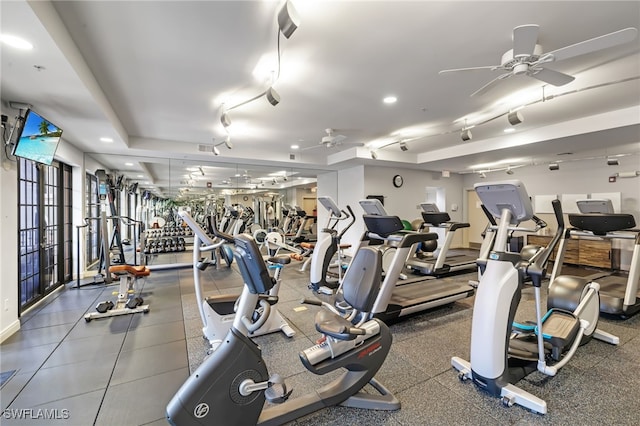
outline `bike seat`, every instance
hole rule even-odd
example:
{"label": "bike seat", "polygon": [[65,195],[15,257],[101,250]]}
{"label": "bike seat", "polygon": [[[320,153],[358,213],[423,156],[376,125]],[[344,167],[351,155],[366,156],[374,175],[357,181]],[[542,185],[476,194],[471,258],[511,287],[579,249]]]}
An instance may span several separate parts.
{"label": "bike seat", "polygon": [[315,317],[315,322],[316,330],[322,333],[340,340],[352,340],[354,339],[359,335],[367,334],[365,330],[354,326],[351,322],[340,316],[323,309],[318,312]]}

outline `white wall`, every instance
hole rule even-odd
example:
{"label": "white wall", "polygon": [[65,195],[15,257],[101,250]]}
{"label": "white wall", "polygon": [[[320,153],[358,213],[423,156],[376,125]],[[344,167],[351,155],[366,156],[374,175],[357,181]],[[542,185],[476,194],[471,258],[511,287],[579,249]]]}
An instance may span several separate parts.
{"label": "white wall", "polygon": [[4,146],[2,146],[0,165],[0,233],[0,272],[0,343],[20,329],[20,323],[18,319],[18,255],[19,251],[18,240],[18,230],[17,167],[16,162],[8,160],[4,153]]}
{"label": "white wall", "polygon": [[[385,207],[388,213],[410,221],[421,217],[418,205],[426,200],[426,187],[442,187],[445,194],[445,202],[447,209],[453,221],[460,221],[462,217],[463,193],[463,178],[459,175],[452,175],[448,178],[444,178],[440,173],[425,171],[375,166],[358,166],[351,168],[318,176],[318,195],[330,195],[341,209],[350,204],[356,217],[356,222],[343,237],[343,242],[352,244],[356,248],[365,228],[362,218],[363,212],[358,202],[370,195],[383,195],[385,202]],[[404,185],[399,188],[393,187],[392,179],[397,173],[404,177]],[[319,224],[325,224],[327,219],[326,212],[319,210]],[[455,204],[459,207],[456,211],[452,211],[451,206]],[[353,249],[348,252],[353,254]]]}
{"label": "white wall", "polygon": [[486,179],[481,179],[476,175],[464,175],[464,187],[471,189],[474,183],[511,179],[517,179],[523,182],[530,196],[541,195],[581,194],[621,192],[621,213],[628,213],[634,215],[636,222],[640,227],[640,177],[632,178],[618,178],[615,183],[610,183],[609,178],[613,173],[640,170],[640,155],[622,157],[619,166],[607,166],[605,159],[600,159],[568,162],[560,163],[560,170],[550,171],[546,165],[524,167],[516,169],[514,174],[510,176],[506,175],[504,171],[488,173]]}

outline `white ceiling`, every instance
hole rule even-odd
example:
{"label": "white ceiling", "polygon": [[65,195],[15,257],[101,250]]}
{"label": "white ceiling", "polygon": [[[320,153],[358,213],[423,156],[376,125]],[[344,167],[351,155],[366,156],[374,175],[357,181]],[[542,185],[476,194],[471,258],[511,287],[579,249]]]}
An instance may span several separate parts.
{"label": "white ceiling", "polygon": [[[291,0],[299,15],[299,27],[290,39],[280,37],[281,73],[274,85],[282,100],[276,107],[269,104],[264,97],[229,111],[233,149],[220,146],[221,156],[199,151],[198,144],[210,144],[226,134],[219,118],[224,109],[262,93],[271,82],[257,80],[252,73],[263,54],[277,55],[279,1],[0,1],[1,31],[25,37],[35,45],[31,51],[18,51],[2,45],[1,100],[27,103],[64,130],[64,140],[86,152],[97,153],[110,168],[126,170],[125,157],[144,156],[130,172],[133,179],[140,173],[164,186],[162,167],[169,159],[187,161],[191,165],[220,163],[226,169],[208,176],[216,184],[236,170],[265,166],[264,175],[285,169],[300,176],[362,164],[372,164],[467,173],[474,164],[509,160],[499,167],[629,153],[630,167],[640,167],[640,42],[638,38],[621,46],[546,65],[550,68],[576,76],[575,82],[557,88],[523,75],[503,80],[484,96],[468,96],[501,72],[484,70],[438,75],[442,69],[500,64],[501,55],[512,47],[512,28],[526,24],[540,25],[539,43],[546,52],[629,27],[640,28],[640,1],[513,1],[497,2],[471,1],[325,1]],[[511,135],[502,132],[508,125],[505,113],[524,104],[524,120]],[[328,149],[317,146],[328,127],[351,143]],[[466,126],[490,120],[472,129],[473,139],[463,143],[459,133]],[[382,98],[392,94],[399,99],[394,105],[383,104]],[[403,153],[396,142],[407,138],[409,150]],[[370,158],[370,149],[377,149],[378,161]],[[100,137],[113,137],[114,143],[99,142]],[[174,170],[174,178],[184,180],[184,173]],[[292,151],[291,144],[299,144],[304,149]]]}

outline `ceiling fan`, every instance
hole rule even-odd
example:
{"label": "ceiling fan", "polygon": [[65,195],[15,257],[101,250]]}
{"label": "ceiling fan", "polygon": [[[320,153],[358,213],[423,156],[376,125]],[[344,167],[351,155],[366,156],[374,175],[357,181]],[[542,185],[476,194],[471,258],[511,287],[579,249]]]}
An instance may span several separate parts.
{"label": "ceiling fan", "polygon": [[532,24],[515,27],[513,31],[513,48],[502,55],[501,65],[440,70],[439,74],[454,72],[479,70],[488,69],[492,71],[498,70],[507,72],[495,78],[473,93],[472,97],[484,94],[492,88],[497,82],[516,75],[525,75],[555,86],[561,86],[572,82],[576,77],[543,67],[543,65],[606,49],[629,42],[635,39],[638,31],[634,27],[624,29],[567,46],[544,54],[541,46],[537,44],[539,31],[539,25]]}
{"label": "ceiling fan", "polygon": [[361,143],[343,142],[348,138],[343,135],[334,135],[335,129],[325,128],[326,136],[322,137],[320,141],[317,145],[310,147],[305,148],[302,150],[308,149],[312,149],[320,147],[331,148],[342,145],[353,145],[360,146],[365,145]]}

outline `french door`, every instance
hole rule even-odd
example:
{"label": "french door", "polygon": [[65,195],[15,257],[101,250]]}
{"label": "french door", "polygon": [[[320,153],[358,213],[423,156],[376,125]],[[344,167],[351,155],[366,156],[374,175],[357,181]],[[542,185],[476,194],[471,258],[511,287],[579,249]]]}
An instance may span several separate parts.
{"label": "french door", "polygon": [[19,296],[21,312],[64,283],[72,280],[72,244],[71,167],[56,161],[50,166],[19,158],[19,207]]}

